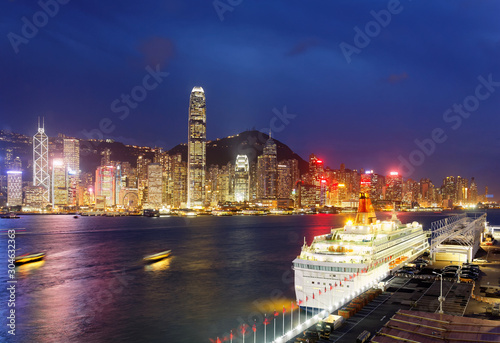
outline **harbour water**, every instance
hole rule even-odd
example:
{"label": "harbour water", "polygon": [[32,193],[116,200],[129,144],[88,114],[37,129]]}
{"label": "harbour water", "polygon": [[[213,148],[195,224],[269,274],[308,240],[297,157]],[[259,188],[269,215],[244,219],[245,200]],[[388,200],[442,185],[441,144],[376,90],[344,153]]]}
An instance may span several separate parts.
{"label": "harbour water", "polygon": [[[340,227],[355,214],[294,216],[243,216],[221,217],[203,216],[190,218],[172,217],[147,218],[143,217],[81,217],[48,215],[44,216],[24,216],[20,219],[0,221],[4,248],[0,250],[1,268],[0,282],[7,286],[7,228],[16,229],[16,248],[19,254],[31,252],[46,252],[46,261],[16,268],[16,337],[8,335],[7,318],[9,309],[3,300],[0,309],[3,324],[0,333],[0,341],[25,342],[211,342],[218,336],[223,339],[233,329],[235,343],[242,341],[237,332],[242,323],[251,325],[257,320],[257,342],[263,342],[262,322],[264,311],[270,317],[274,308],[281,313],[284,305],[287,311],[285,326],[289,329],[290,321],[288,312],[294,299],[292,261],[300,251],[305,237],[309,243],[314,236],[327,233],[331,227]],[[451,213],[403,213],[399,215],[402,222],[420,221],[428,230],[432,221],[439,220]],[[145,266],[142,262],[143,256],[168,249],[172,249],[172,256],[161,262]],[[500,226],[500,211],[488,212],[488,222]],[[267,327],[268,342],[273,336],[273,325]],[[282,331],[282,323],[280,319],[277,323],[277,334]],[[250,328],[247,341],[253,341],[253,333]],[[390,214],[378,214],[380,220]],[[4,300],[9,296],[3,290]]]}

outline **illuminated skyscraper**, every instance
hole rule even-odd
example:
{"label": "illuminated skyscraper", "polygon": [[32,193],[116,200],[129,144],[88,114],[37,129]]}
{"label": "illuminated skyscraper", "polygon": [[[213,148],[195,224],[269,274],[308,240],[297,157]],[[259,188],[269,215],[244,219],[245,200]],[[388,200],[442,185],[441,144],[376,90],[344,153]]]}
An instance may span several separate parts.
{"label": "illuminated skyscraper", "polygon": [[40,126],[40,122],[38,122],[38,132],[34,135],[33,140],[33,186],[43,186],[45,190],[43,196],[44,204],[50,203],[50,191],[51,185],[49,171],[49,164],[48,149],[49,143],[48,138],[44,131],[44,122],[42,122],[42,126]]}
{"label": "illuminated skyscraper", "polygon": [[386,182],[387,186],[386,193],[386,200],[395,201],[402,201],[403,181],[403,179],[401,175],[400,176],[398,172],[390,172],[390,174],[386,176]]}
{"label": "illuminated skyscraper", "polygon": [[472,177],[471,180],[470,187],[470,191],[468,195],[468,199],[470,203],[475,205],[477,203],[478,199],[477,184],[474,177]]}
{"label": "illuminated skyscraper", "polygon": [[278,179],[277,174],[277,149],[276,145],[270,136],[264,147],[263,154],[258,157],[257,174],[258,182],[257,197],[263,199],[271,199],[277,197],[277,183]]}
{"label": "illuminated skyscraper", "polygon": [[278,176],[278,190],[277,194],[278,198],[285,199],[290,198],[293,187],[292,174],[290,165],[283,162],[278,164],[277,168]]}
{"label": "illuminated skyscraper", "polygon": [[52,162],[52,207],[61,206],[68,206],[68,176],[67,169],[64,163],[64,159],[54,159]]}
{"label": "illuminated skyscraper", "polygon": [[240,202],[248,201],[249,199],[250,176],[249,169],[249,163],[247,155],[238,155],[236,159],[235,170],[235,201]]}
{"label": "illuminated skyscraper", "polygon": [[147,179],[148,187],[148,197],[147,204],[148,208],[158,209],[162,206],[163,186],[163,169],[161,164],[157,163],[150,163],[147,167],[147,171],[148,175]]}
{"label": "illuminated skyscraper", "polygon": [[204,205],[205,193],[205,176],[206,154],[206,102],[204,90],[200,87],[194,87],[191,92],[189,108],[189,123],[188,152],[188,184],[187,207],[200,207]]}
{"label": "illuminated skyscraper", "polygon": [[14,171],[7,171],[7,206],[22,206],[22,171]]}
{"label": "illuminated skyscraper", "polygon": [[64,139],[63,141],[64,159],[64,163],[70,172],[71,171],[76,172],[77,175],[80,170],[80,156],[79,141],[76,139]]}
{"label": "illuminated skyscraper", "polygon": [[450,200],[453,202],[457,201],[456,200],[456,196],[457,190],[455,178],[454,176],[448,176],[450,177],[446,177],[443,181],[442,192],[443,200]]}
{"label": "illuminated skyscraper", "polygon": [[96,204],[96,208],[103,208],[112,207],[116,205],[117,188],[116,167],[114,166],[100,166],[96,168],[95,190]]}

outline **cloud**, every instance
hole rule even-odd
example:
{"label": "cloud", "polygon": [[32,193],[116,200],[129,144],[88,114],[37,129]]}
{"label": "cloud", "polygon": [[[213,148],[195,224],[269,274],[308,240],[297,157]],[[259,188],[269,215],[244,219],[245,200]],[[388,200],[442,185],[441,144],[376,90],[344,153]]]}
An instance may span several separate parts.
{"label": "cloud", "polygon": [[387,79],[388,82],[392,84],[394,84],[402,82],[408,78],[408,74],[405,72],[404,72],[400,74],[391,74]]}
{"label": "cloud", "polygon": [[175,47],[173,41],[167,38],[161,37],[151,37],[141,43],[138,50],[144,55],[145,60],[145,64],[154,66],[159,65],[163,67],[174,57],[175,53]]}
{"label": "cloud", "polygon": [[287,54],[289,56],[293,56],[298,55],[304,53],[311,48],[316,46],[319,45],[319,40],[316,38],[309,38],[301,41],[294,46]]}

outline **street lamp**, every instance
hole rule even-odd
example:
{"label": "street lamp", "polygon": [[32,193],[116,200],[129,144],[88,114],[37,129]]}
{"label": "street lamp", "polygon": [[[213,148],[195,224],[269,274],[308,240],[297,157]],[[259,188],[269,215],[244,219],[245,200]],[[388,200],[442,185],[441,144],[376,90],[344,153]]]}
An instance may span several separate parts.
{"label": "street lamp", "polygon": [[445,300],[445,298],[443,296],[443,273],[438,273],[434,271],[433,270],[433,274],[439,275],[441,280],[440,281],[440,297],[439,295],[438,300],[440,303],[439,312],[437,313],[443,314],[443,303]]}

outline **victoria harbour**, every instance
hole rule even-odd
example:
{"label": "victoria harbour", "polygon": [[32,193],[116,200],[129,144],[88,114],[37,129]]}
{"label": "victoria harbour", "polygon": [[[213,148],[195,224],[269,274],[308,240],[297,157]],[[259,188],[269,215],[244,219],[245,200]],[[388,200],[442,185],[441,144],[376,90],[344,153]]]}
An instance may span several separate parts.
{"label": "victoria harbour", "polygon": [[[141,217],[82,217],[75,221],[72,216],[41,215],[25,216],[17,221],[3,222],[2,232],[8,228],[16,228],[16,246],[23,252],[36,250],[47,252],[46,261],[17,268],[18,286],[17,300],[18,334],[16,342],[59,342],[63,336],[70,342],[208,342],[233,330],[236,342],[240,341],[236,334],[242,323],[253,324],[253,319],[260,321],[257,333],[263,340],[262,319],[265,311],[271,312],[284,306],[289,309],[294,297],[293,277],[291,262],[299,252],[304,240],[310,242],[314,236],[323,234],[353,218],[350,214],[334,215],[321,214],[296,216],[265,216],[199,217],[192,218],[168,217],[151,218]],[[419,220],[427,230],[431,222],[443,218],[447,214],[425,214],[399,213],[400,220],[407,221]],[[141,260],[144,255],[166,248],[172,249],[172,257],[151,265],[144,265]],[[500,224],[500,213],[491,210],[488,217],[492,224]],[[379,214],[382,219],[389,214]],[[2,316],[7,313],[2,307]]]}

